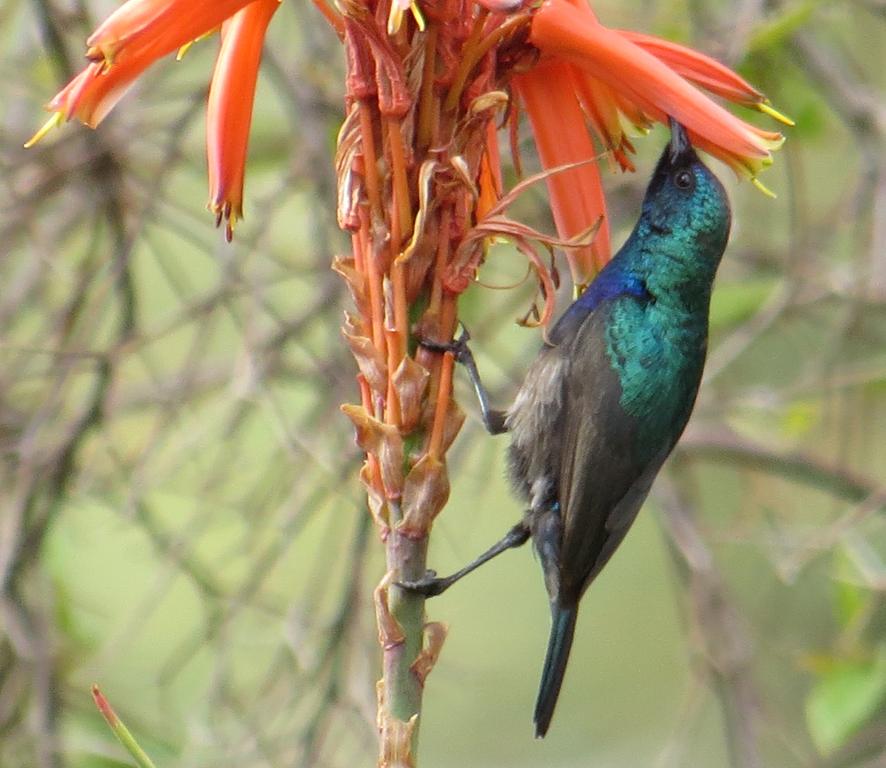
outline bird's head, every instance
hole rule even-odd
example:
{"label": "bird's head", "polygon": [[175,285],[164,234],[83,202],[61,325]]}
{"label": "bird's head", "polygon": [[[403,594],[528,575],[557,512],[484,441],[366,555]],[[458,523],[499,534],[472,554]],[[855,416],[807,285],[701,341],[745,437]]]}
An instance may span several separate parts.
{"label": "bird's head", "polygon": [[728,238],[731,216],[728,198],[721,183],[699,158],[694,150],[682,125],[670,118],[671,139],[661,156],[644,198],[641,221],[645,220],[652,234],[675,238],[695,252],[709,252],[719,260]]}

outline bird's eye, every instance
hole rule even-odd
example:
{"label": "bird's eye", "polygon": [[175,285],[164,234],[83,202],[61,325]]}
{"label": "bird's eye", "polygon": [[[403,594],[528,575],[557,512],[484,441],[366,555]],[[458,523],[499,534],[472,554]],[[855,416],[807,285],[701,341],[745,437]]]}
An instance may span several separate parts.
{"label": "bird's eye", "polygon": [[673,181],[676,187],[683,190],[691,189],[694,183],[694,176],[689,170],[680,170],[675,173],[673,177]]}

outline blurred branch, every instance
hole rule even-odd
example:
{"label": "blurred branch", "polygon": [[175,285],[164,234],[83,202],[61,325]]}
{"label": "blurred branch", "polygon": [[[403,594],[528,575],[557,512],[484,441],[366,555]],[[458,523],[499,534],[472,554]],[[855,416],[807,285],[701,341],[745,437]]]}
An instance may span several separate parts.
{"label": "blurred branch", "polygon": [[[76,458],[88,434],[103,422],[105,405],[114,371],[111,361],[102,358],[96,364],[91,390],[81,404],[80,411],[48,456],[38,455],[28,443],[52,409],[58,407],[58,394],[71,369],[70,360],[53,384],[55,391],[49,401],[32,419],[23,435],[15,477],[15,506],[8,511],[12,534],[0,552],[0,609],[9,628],[6,635],[18,656],[33,669],[32,687],[37,728],[37,761],[40,768],[54,768],[60,765],[58,726],[60,687],[56,680],[53,638],[45,605],[31,605],[22,586],[23,574],[34,565],[41,551],[41,546],[75,472]],[[126,236],[123,223],[124,204],[114,193],[122,188],[120,169],[110,151],[92,168],[91,182],[105,191],[103,212],[113,235],[113,284],[118,306],[117,341],[121,344],[133,331],[135,315],[135,294],[128,263],[131,242]],[[96,271],[90,259],[81,274],[78,290],[72,295],[56,327],[59,347],[63,348],[75,334],[79,321],[93,310],[87,298]]]}
{"label": "blurred branch", "polygon": [[795,59],[816,82],[822,93],[838,114],[854,132],[873,140],[886,132],[886,106],[873,89],[848,72],[844,59],[837,57],[826,47],[818,42],[810,32],[800,30],[792,36],[791,47]]}
{"label": "blurred branch", "polygon": [[886,486],[880,486],[875,481],[803,454],[785,454],[754,443],[725,430],[706,431],[690,426],[678,446],[675,453],[690,460],[710,461],[764,472],[813,487],[853,503],[865,502],[867,507],[876,510],[886,508]]}
{"label": "blurred branch", "polygon": [[847,56],[840,57],[822,43],[809,31],[799,31],[792,38],[791,49],[797,62],[819,87],[821,93],[835,112],[851,131],[861,157],[859,181],[854,196],[854,211],[849,218],[860,224],[857,237],[869,241],[861,246],[869,248],[870,262],[868,272],[859,271],[859,293],[877,301],[886,301],[886,157],[883,150],[886,133],[886,107],[881,94],[849,69],[846,62]]}
{"label": "blurred branch", "polygon": [[361,510],[356,535],[353,539],[347,559],[351,566],[350,576],[340,601],[338,611],[330,626],[326,643],[321,652],[315,675],[319,678],[325,673],[325,682],[320,684],[319,699],[313,716],[309,719],[300,739],[302,755],[301,764],[306,768],[313,768],[320,759],[320,749],[323,735],[334,707],[347,689],[345,678],[347,672],[345,657],[353,628],[357,622],[360,597],[365,590],[364,567],[371,532],[374,528],[371,517]]}
{"label": "blurred branch", "polygon": [[820,761],[819,768],[882,768],[886,751],[886,723],[876,722],[857,733],[843,746],[832,755]]}
{"label": "blurred branch", "polygon": [[31,0],[34,10],[39,22],[39,27],[43,37],[45,47],[53,56],[60,80],[67,81],[74,73],[73,63],[64,41],[61,21],[62,15],[54,5],[48,0]]}
{"label": "blurred branch", "polygon": [[690,639],[703,666],[703,675],[712,679],[721,702],[732,768],[762,768],[763,764],[758,743],[758,733],[760,721],[760,696],[753,681],[752,668],[753,650],[745,621],[734,606],[722,577],[715,566],[713,557],[696,525],[694,507],[681,489],[680,462],[671,462],[670,480],[663,478],[658,481],[656,496],[663,506],[662,521],[669,536],[672,554],[688,600]]}

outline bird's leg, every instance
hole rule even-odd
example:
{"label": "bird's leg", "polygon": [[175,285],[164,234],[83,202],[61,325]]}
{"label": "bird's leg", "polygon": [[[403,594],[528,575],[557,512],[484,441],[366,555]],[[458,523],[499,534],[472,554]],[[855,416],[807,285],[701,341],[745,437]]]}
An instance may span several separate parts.
{"label": "bird's leg", "polygon": [[466,327],[462,326],[462,332],[457,339],[447,343],[442,343],[424,339],[418,342],[426,348],[441,352],[451,352],[457,361],[465,367],[469,375],[479,402],[484,425],[489,433],[493,435],[501,434],[507,431],[505,411],[490,408],[488,393],[481,380],[475,359],[467,343],[470,339],[470,335]]}
{"label": "bird's leg", "polygon": [[423,579],[411,582],[398,582],[398,586],[410,591],[419,593],[427,597],[439,595],[464,576],[508,549],[519,547],[527,541],[530,535],[530,530],[527,524],[521,522],[510,529],[506,535],[489,549],[469,564],[447,577],[437,577],[434,571],[429,570]]}

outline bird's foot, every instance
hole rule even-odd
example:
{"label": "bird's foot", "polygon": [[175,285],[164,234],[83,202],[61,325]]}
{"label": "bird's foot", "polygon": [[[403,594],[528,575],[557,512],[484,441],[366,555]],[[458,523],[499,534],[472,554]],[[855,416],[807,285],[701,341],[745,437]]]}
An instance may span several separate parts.
{"label": "bird's foot", "polygon": [[448,352],[452,353],[456,360],[461,363],[465,363],[471,354],[468,346],[468,342],[471,338],[470,334],[467,328],[462,324],[462,331],[458,338],[448,342],[440,342],[429,339],[422,338],[418,340],[419,345],[433,351],[442,352]]}
{"label": "bird's foot", "polygon": [[436,571],[428,569],[423,578],[413,581],[407,581],[395,582],[397,586],[407,591],[420,594],[427,598],[433,597],[439,595],[455,582],[452,578],[437,577]]}

